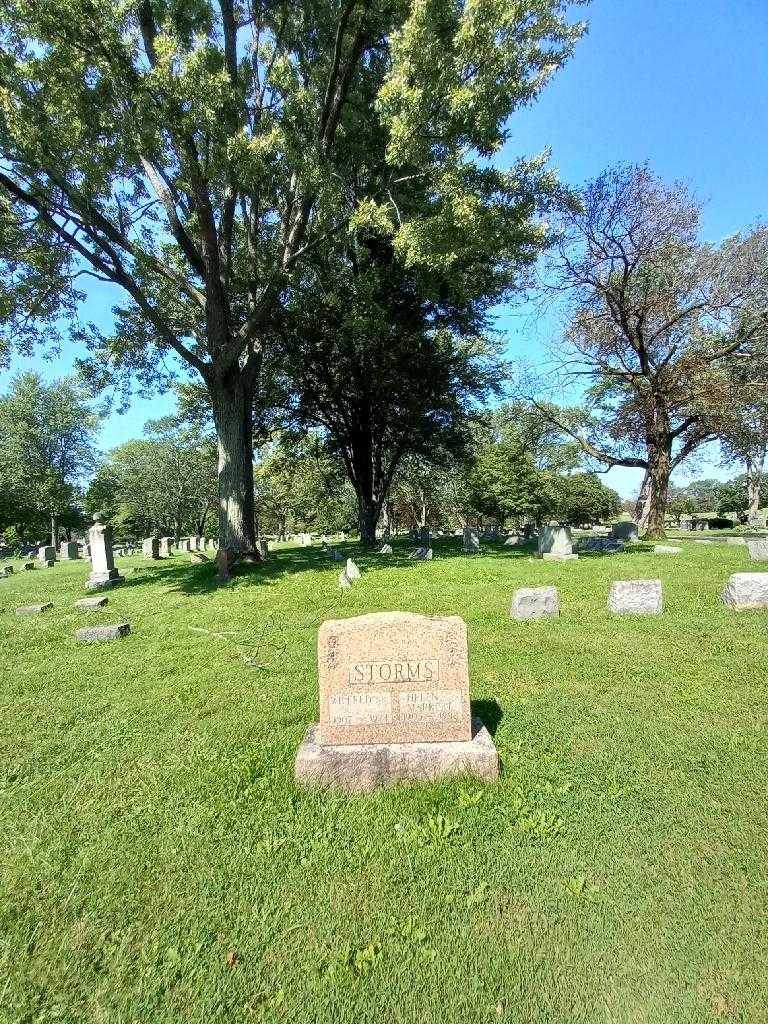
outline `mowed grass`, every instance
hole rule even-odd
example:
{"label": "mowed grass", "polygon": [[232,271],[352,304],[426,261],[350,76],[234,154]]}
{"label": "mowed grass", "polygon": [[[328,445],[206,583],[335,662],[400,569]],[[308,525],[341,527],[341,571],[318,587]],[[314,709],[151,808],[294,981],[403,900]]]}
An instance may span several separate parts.
{"label": "mowed grass", "polygon": [[[647,550],[553,565],[501,546],[464,558],[457,540],[438,541],[432,563],[410,563],[404,546],[389,560],[343,545],[364,570],[353,591],[341,593],[336,566],[317,550],[285,547],[265,566],[217,587],[211,565],[191,566],[183,555],[161,564],[122,559],[127,578],[101,613],[77,612],[88,563],[64,563],[0,580],[0,844],[0,1020],[16,1022],[292,1022],[462,1024],[484,1021],[631,1024],[723,1021],[764,1022],[768,1019],[768,678],[765,612],[732,613],[718,597],[731,572],[760,570],[741,546],[685,544],[684,555],[662,557]],[[499,783],[485,786],[468,779],[355,796],[302,790],[293,783],[293,761],[304,730],[317,717],[316,634],[322,620],[390,609],[463,616],[469,626],[472,699],[494,733],[503,766]],[[605,608],[611,579],[662,578],[666,605],[661,617],[610,617]],[[515,587],[550,583],[561,588],[561,619],[512,623],[508,608]],[[87,622],[130,622],[132,635],[112,644],[78,645],[73,631]],[[56,607],[39,618],[17,619],[14,607],[48,599]]]}

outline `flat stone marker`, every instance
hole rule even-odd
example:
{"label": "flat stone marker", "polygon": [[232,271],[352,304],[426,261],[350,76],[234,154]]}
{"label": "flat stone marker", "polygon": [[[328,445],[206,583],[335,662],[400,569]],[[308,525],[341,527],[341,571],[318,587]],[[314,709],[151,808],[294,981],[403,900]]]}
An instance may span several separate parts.
{"label": "flat stone marker", "polygon": [[538,588],[522,588],[514,591],[510,614],[513,619],[521,621],[551,617],[558,617],[560,613],[559,594],[558,589],[552,585]]}
{"label": "flat stone marker", "polygon": [[190,562],[193,564],[201,564],[206,563],[210,560],[206,555],[199,551],[190,552]]}
{"label": "flat stone marker", "polygon": [[308,730],[297,757],[296,776],[300,781],[360,790],[397,781],[423,781],[466,771],[492,780],[498,776],[498,756],[488,731],[470,716],[467,641],[466,625],[460,617],[431,618],[413,613],[385,612],[322,623],[318,635],[318,663],[321,721]]}
{"label": "flat stone marker", "polygon": [[693,542],[697,544],[711,545],[715,542],[714,541],[706,539],[697,539]]}
{"label": "flat stone marker", "polygon": [[739,537],[733,538],[735,537],[729,537],[726,542],[730,545],[744,545],[747,543],[745,539]]}
{"label": "flat stone marker", "polygon": [[735,610],[743,610],[764,609],[768,608],[768,573],[737,573],[731,575],[721,596],[724,603]]}
{"label": "flat stone marker", "polygon": [[80,599],[75,602],[75,608],[82,610],[96,610],[104,607],[108,602],[108,597],[104,595]]}
{"label": "flat stone marker", "polygon": [[611,585],[608,598],[608,611],[619,614],[660,614],[663,610],[663,593],[661,580],[614,581]]}
{"label": "flat stone marker", "polygon": [[11,576],[14,572],[14,568],[10,564],[3,567],[2,571],[5,576]]}
{"label": "flat stone marker", "polygon": [[46,603],[36,604],[20,607],[16,609],[16,614],[19,616],[32,616],[41,614],[54,607],[50,601]]}
{"label": "flat stone marker", "polygon": [[750,558],[751,560],[760,561],[768,561],[768,540],[764,539],[760,540],[751,540],[747,542]]}
{"label": "flat stone marker", "polygon": [[664,545],[654,545],[654,554],[670,554],[675,555],[683,552],[683,548],[674,546]]}
{"label": "flat stone marker", "polygon": [[130,625],[126,623],[111,625],[104,625],[80,628],[76,630],[75,635],[76,639],[87,642],[98,642],[109,641],[124,637],[130,633]]}
{"label": "flat stone marker", "polygon": [[339,588],[346,590],[352,588],[352,581],[348,575],[346,571],[342,571],[338,578]]}
{"label": "flat stone marker", "polygon": [[350,558],[348,558],[346,564],[346,576],[351,580],[353,580],[361,578],[361,573],[354,561]]}

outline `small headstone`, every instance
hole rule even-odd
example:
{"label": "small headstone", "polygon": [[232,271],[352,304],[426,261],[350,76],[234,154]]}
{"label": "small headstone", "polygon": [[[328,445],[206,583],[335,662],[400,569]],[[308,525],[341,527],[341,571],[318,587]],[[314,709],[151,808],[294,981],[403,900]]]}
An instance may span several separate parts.
{"label": "small headstone", "polygon": [[63,541],[60,545],[59,553],[61,560],[76,560],[80,558],[79,545],[75,542],[69,542]]}
{"label": "small headstone", "polygon": [[159,558],[167,558],[172,556],[172,551],[174,540],[172,537],[161,537],[159,540]]}
{"label": "small headstone", "polygon": [[260,540],[258,543],[258,550],[262,561],[266,561],[268,559],[269,549],[269,545],[267,540]]}
{"label": "small headstone", "polygon": [[7,565],[2,568],[3,575],[8,576],[13,575],[14,569],[12,565]]}
{"label": "small headstone", "polygon": [[510,614],[512,618],[519,621],[552,617],[558,617],[560,613],[559,591],[554,585],[535,588],[520,588],[514,592]]}
{"label": "small headstone", "polygon": [[760,561],[768,561],[768,539],[761,539],[759,540],[749,540],[747,544],[751,560]]}
{"label": "small headstone", "polygon": [[300,545],[303,547],[307,547],[312,545],[312,539],[310,534],[306,533],[299,534]]}
{"label": "small headstone", "polygon": [[38,560],[42,563],[46,563],[55,559],[56,551],[55,547],[51,546],[41,546],[38,550]]}
{"label": "small headstone", "polygon": [[50,559],[45,562],[45,566],[49,568],[55,567],[56,563],[55,559]]}
{"label": "small headstone", "polygon": [[346,564],[346,575],[351,580],[359,579],[361,577],[361,573],[354,561],[350,558],[348,558]]}
{"label": "small headstone", "polygon": [[122,624],[96,626],[80,628],[75,631],[75,637],[79,640],[89,642],[96,642],[109,641],[124,637],[130,633],[130,626],[127,622]]}
{"label": "small headstone", "polygon": [[338,580],[340,588],[345,590],[352,588],[352,582],[346,571],[342,571],[339,576]]}
{"label": "small headstone", "polygon": [[187,552],[191,550],[190,543],[190,538],[180,538],[178,545],[178,552]]}
{"label": "small headstone", "polygon": [[562,561],[578,559],[578,555],[574,554],[571,532],[568,527],[555,524],[544,526],[539,536],[538,547],[538,553],[543,560]]}
{"label": "small headstone", "polygon": [[731,575],[721,596],[724,603],[735,610],[768,609],[768,573],[737,573]]}
{"label": "small headstone", "polygon": [[635,541],[638,537],[638,525],[628,517],[621,517],[619,521],[613,524],[611,528],[611,538],[624,541]]}
{"label": "small headstone", "polygon": [[16,614],[19,616],[31,616],[38,615],[54,607],[51,602],[46,602],[48,603],[34,604],[20,607],[16,609]]}
{"label": "small headstone", "polygon": [[671,554],[675,555],[683,552],[683,548],[674,546],[664,545],[654,545],[654,554]]}
{"label": "small headstone", "polygon": [[431,548],[418,547],[409,555],[409,559],[414,560],[432,560],[433,553]]}
{"label": "small headstone", "polygon": [[393,549],[391,545],[387,543],[385,543],[380,550],[378,554],[384,555],[388,555],[393,554]]}
{"label": "small headstone", "polygon": [[229,565],[229,559],[226,550],[222,547],[220,547],[217,552],[215,561],[217,573],[217,578],[221,580],[226,580],[230,578]]}
{"label": "small headstone", "polygon": [[519,541],[519,536],[508,536],[504,542],[504,546],[516,546]]}
{"label": "small headstone", "polygon": [[35,563],[33,562],[28,562],[24,563],[23,568],[26,571],[30,571],[35,569]]}
{"label": "small headstone", "polygon": [[104,607],[108,602],[108,598],[105,594],[101,596],[90,597],[81,599],[75,602],[75,607],[79,610],[96,610]]}
{"label": "small headstone", "polygon": [[608,598],[608,611],[619,614],[660,614],[663,610],[663,597],[662,584],[659,579],[653,580],[614,581],[611,586]]}
{"label": "small headstone", "polygon": [[468,526],[463,528],[463,540],[462,545],[464,553],[472,554],[479,553],[480,549],[480,541],[478,531]]}
{"label": "small headstone", "polygon": [[207,563],[209,560],[206,555],[199,551],[190,552],[190,562],[193,564],[200,564]]}
{"label": "small headstone", "polygon": [[143,540],[142,545],[142,554],[145,559],[150,559],[157,560],[160,556],[160,539],[157,537],[151,537]]}

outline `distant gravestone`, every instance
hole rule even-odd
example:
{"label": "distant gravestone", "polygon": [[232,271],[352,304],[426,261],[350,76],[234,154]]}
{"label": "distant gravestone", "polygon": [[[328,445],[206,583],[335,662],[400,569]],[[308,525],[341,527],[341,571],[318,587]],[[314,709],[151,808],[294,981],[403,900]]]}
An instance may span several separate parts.
{"label": "distant gravestone", "polygon": [[307,547],[312,545],[312,539],[310,533],[302,533],[299,535],[300,545],[303,547]]}
{"label": "distant gravestone", "polygon": [[151,537],[143,540],[142,545],[142,554],[145,559],[152,559],[157,560],[160,556],[160,541],[158,537]]}
{"label": "distant gravestone", "polygon": [[81,628],[75,631],[75,636],[77,640],[88,642],[101,642],[114,640],[127,636],[130,632],[130,626],[127,622],[118,624],[94,626]]}
{"label": "distant gravestone", "polygon": [[64,541],[60,543],[59,556],[62,560],[76,560],[80,558],[79,546],[77,542],[68,542]]}
{"label": "distant gravestone", "polygon": [[23,568],[26,571],[30,571],[35,569],[35,563],[33,562],[28,562],[24,563]]}
{"label": "distant gravestone", "polygon": [[217,578],[220,580],[228,580],[230,577],[230,571],[229,558],[226,551],[223,547],[220,547],[217,552],[215,561],[217,573]]}
{"label": "distant gravestone", "polygon": [[55,559],[56,551],[55,547],[51,546],[41,546],[38,550],[38,560],[42,563],[46,563]]}
{"label": "distant gravestone", "polygon": [[660,614],[663,610],[663,594],[661,580],[614,581],[611,585],[608,600],[608,611],[619,614]]}
{"label": "distant gravestone", "polygon": [[764,609],[768,608],[768,573],[738,573],[731,575],[721,596],[724,603],[735,610],[743,610]]}
{"label": "distant gravestone", "polygon": [[747,544],[751,560],[760,561],[768,561],[768,539],[761,539],[759,540],[749,540]]}
{"label": "distant gravestone", "polygon": [[342,571],[338,578],[339,588],[346,590],[352,588],[352,581],[348,575],[346,571]]}
{"label": "distant gravestone", "polygon": [[479,553],[480,549],[480,540],[477,530],[471,527],[467,526],[463,530],[463,549],[464,553],[473,554]]}
{"label": "distant gravestone", "polygon": [[159,557],[164,558],[172,557],[172,549],[174,541],[172,537],[161,537],[159,540]]}
{"label": "distant gravestone", "polygon": [[654,545],[654,554],[667,554],[674,555],[682,553],[683,548],[674,546],[664,545]]}
{"label": "distant gravestone", "polygon": [[382,547],[379,552],[380,555],[389,555],[393,554],[393,549],[391,545],[386,542]]}
{"label": "distant gravestone", "polygon": [[204,547],[204,543],[203,539],[199,536],[192,536],[189,540],[189,551],[201,551]]}
{"label": "distant gravestone", "polygon": [[558,617],[560,613],[559,593],[557,588],[552,586],[533,588],[520,588],[514,592],[510,614],[511,618],[519,621],[544,618]]}
{"label": "distant gravestone", "polygon": [[519,541],[519,537],[515,535],[511,535],[506,538],[504,542],[504,546],[516,546]]}
{"label": "distant gravestone", "polygon": [[361,573],[354,561],[350,558],[348,558],[346,564],[346,575],[351,580],[359,579],[361,577]]}
{"label": "distant gravestone", "polygon": [[632,541],[637,540],[638,534],[638,525],[629,518],[623,518],[612,525],[611,531],[611,535],[613,539],[625,541]]}
{"label": "distant gravestone", "polygon": [[538,552],[540,557],[545,560],[558,561],[576,560],[579,556],[573,552],[573,546],[571,532],[568,527],[551,524],[543,527],[539,535],[538,546]]}
{"label": "distant gravestone", "polygon": [[433,556],[432,548],[417,547],[409,556],[409,559],[414,560],[431,560]]}
{"label": "distant gravestone", "polygon": [[107,524],[103,523],[101,512],[93,515],[94,524],[88,532],[91,551],[91,572],[86,583],[87,589],[97,589],[111,586],[124,582],[124,577],[120,575],[114,565],[114,559],[112,547],[112,528]]}
{"label": "distant gravestone", "polygon": [[191,550],[190,545],[190,538],[183,538],[183,537],[179,539],[178,548],[178,552],[187,552]]}
{"label": "distant gravestone", "polygon": [[268,559],[269,551],[269,544],[267,540],[262,539],[258,543],[258,550],[260,557],[262,561],[266,561]]}
{"label": "distant gravestone", "polygon": [[14,569],[12,565],[7,565],[2,567],[2,574],[5,576],[10,576],[14,574]]}

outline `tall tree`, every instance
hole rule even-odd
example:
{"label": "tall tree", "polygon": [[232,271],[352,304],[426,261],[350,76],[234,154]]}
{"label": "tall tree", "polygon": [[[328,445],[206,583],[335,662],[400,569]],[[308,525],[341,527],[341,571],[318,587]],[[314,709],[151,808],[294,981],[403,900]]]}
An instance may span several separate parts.
{"label": "tall tree", "polygon": [[569,324],[566,336],[567,372],[593,382],[586,395],[591,416],[581,422],[559,420],[592,458],[606,465],[637,467],[646,471],[639,504],[643,531],[648,538],[664,536],[664,517],[671,472],[713,435],[729,401],[728,369],[734,360],[765,346],[768,335],[768,229],[761,227],[713,246],[699,241],[700,207],[684,185],[665,186],[644,166],[612,169],[580,191],[579,203],[563,215],[554,272],[556,286],[568,297]]}
{"label": "tall tree", "polygon": [[9,500],[10,514],[15,508],[15,525],[22,526],[32,515],[37,520],[47,517],[50,524],[51,544],[58,545],[60,520],[78,496],[81,485],[96,465],[95,431],[99,422],[75,380],[63,379],[46,384],[38,374],[28,373],[14,379],[7,394],[0,398],[0,488]]}
{"label": "tall tree", "polygon": [[[218,434],[221,542],[237,552],[254,549],[252,419],[262,360],[305,257],[348,228],[360,211],[397,210],[396,245],[406,262],[450,261],[513,230],[536,235],[530,196],[550,194],[555,183],[539,161],[522,161],[509,172],[494,171],[486,160],[506,139],[505,122],[512,111],[530,102],[571,52],[584,27],[566,23],[566,0],[411,2],[396,0],[197,0],[193,3],[144,0],[115,4],[108,0],[0,0],[0,189],[16,220],[55,240],[67,255],[70,280],[89,276],[116,286],[119,296],[114,335],[97,338],[92,379],[153,380],[166,354],[175,355],[205,382]],[[370,192],[360,194],[358,181],[369,183]]]}

